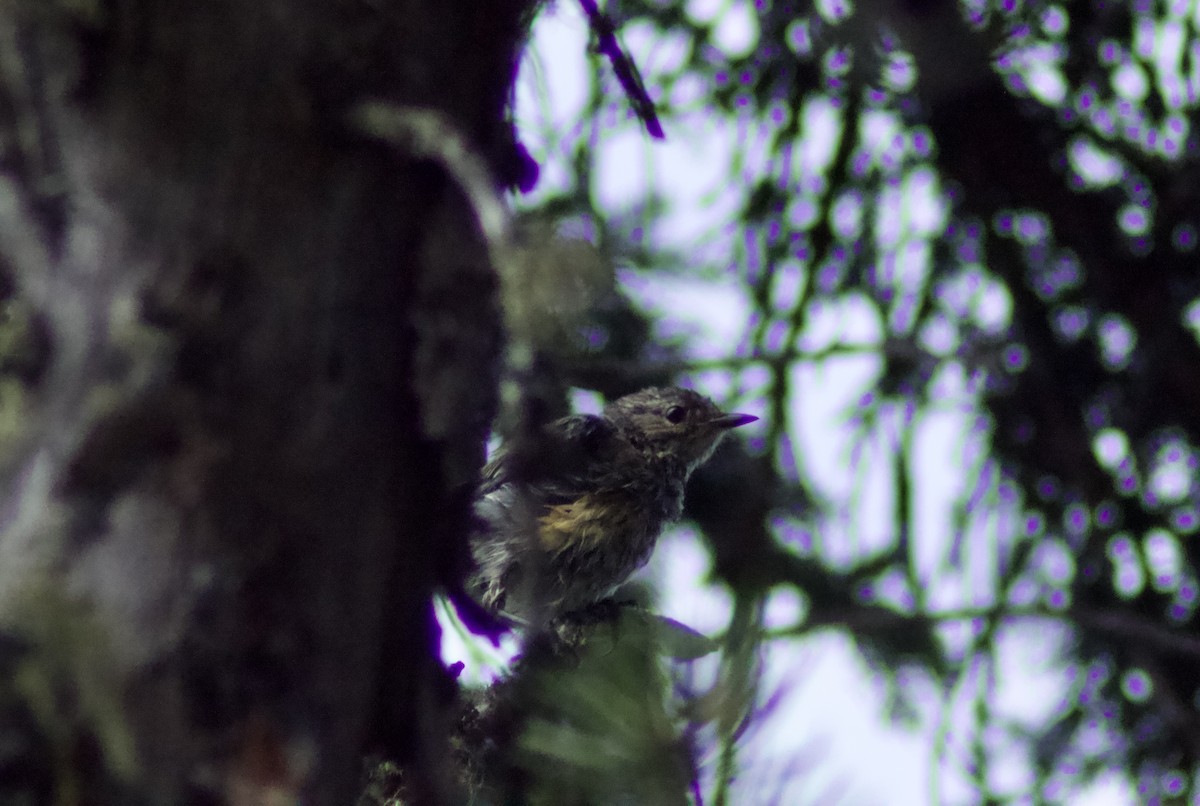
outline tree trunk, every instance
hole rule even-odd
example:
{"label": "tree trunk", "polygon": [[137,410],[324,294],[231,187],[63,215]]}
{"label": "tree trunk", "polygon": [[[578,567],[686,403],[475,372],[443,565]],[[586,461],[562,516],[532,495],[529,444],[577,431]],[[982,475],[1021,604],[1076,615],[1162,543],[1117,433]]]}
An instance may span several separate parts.
{"label": "tree trunk", "polygon": [[413,797],[444,797],[436,635],[428,596],[461,562],[467,495],[495,403],[499,318],[487,242],[461,189],[436,162],[367,136],[352,125],[352,110],[366,101],[436,112],[501,177],[516,153],[504,113],[525,13],[523,0],[487,3],[356,0],[180,3],[163,0],[17,0],[0,5],[0,273],[6,276],[21,359],[3,360],[7,425],[0,433],[0,622],[21,648],[15,668],[54,690],[53,707],[21,701],[46,741],[48,786],[132,793],[156,802],[263,802],[273,793],[311,803],[351,803],[362,753],[375,748],[423,764]]}

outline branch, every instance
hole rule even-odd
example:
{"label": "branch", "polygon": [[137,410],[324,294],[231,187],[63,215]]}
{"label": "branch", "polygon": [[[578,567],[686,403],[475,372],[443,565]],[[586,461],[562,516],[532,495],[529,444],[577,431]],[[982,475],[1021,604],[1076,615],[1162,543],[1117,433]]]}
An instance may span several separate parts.
{"label": "branch", "polygon": [[1027,618],[1048,618],[1067,623],[1136,645],[1148,648],[1164,655],[1178,655],[1200,660],[1200,638],[1121,611],[1081,607],[1059,609],[1037,606],[1021,608],[1001,606],[968,608],[925,614],[906,614],[879,607],[831,612],[792,626],[768,631],[764,637],[768,639],[799,636],[826,628],[843,628],[855,632],[869,632],[908,627],[926,628],[964,620],[1003,620]]}
{"label": "branch", "polygon": [[634,111],[651,137],[661,140],[666,138],[660,122],[653,102],[648,95],[636,66],[630,58],[622,49],[616,37],[614,23],[609,17],[598,9],[595,0],[580,0],[581,6],[588,17],[591,30],[596,34],[598,41],[598,50],[609,59],[618,80],[626,94]]}

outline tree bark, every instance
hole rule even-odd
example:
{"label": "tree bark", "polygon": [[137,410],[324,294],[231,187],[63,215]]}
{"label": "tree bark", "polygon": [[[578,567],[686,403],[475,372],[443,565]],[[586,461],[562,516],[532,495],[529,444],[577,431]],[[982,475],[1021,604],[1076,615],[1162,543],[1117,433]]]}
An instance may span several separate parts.
{"label": "tree bark", "polygon": [[450,786],[440,775],[439,674],[429,594],[453,576],[462,555],[468,495],[495,403],[500,327],[493,268],[471,204],[442,167],[358,132],[348,123],[354,106],[371,101],[436,112],[502,177],[516,154],[504,113],[527,4],[361,0],[177,3],[164,0],[15,0],[0,5],[0,270],[11,282],[9,307],[22,312],[30,360],[19,366],[16,425],[0,442],[0,623],[27,644],[22,662],[61,689],[91,691],[95,656],[67,637],[85,633],[102,646],[104,686],[35,720],[53,738],[54,780],[100,781],[157,802],[262,802],[274,792],[316,803],[351,803],[362,753],[375,749],[424,765],[412,784],[416,798],[446,797]]}

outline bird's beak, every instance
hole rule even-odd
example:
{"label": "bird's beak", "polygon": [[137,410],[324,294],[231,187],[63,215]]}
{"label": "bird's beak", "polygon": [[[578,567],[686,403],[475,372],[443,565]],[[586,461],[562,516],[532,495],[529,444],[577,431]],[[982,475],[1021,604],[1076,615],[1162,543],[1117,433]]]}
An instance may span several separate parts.
{"label": "bird's beak", "polygon": [[730,429],[742,426],[758,420],[758,417],[750,414],[742,413],[726,413],[718,416],[711,420],[710,424],[718,428],[725,429]]}

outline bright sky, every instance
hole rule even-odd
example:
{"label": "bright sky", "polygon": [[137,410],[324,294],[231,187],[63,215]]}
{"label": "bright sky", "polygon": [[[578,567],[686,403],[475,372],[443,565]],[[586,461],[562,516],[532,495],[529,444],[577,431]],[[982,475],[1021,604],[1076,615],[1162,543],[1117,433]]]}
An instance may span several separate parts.
{"label": "bright sky", "polygon": [[[769,689],[784,687],[790,692],[746,742],[733,803],[876,804],[975,803],[978,797],[966,773],[965,742],[975,735],[972,695],[983,680],[965,679],[947,696],[919,676],[901,676],[917,708],[915,723],[902,727],[888,721],[886,689],[843,634],[828,631],[800,640],[770,643],[766,669]],[[730,255],[734,213],[742,203],[741,190],[727,187],[731,154],[740,150],[748,176],[762,169],[746,130],[704,109],[700,89],[683,84],[673,101],[693,100],[693,111],[666,125],[667,142],[651,142],[635,122],[598,139],[597,201],[602,210],[622,210],[652,188],[670,199],[667,214],[654,223],[649,243],[681,250],[703,262]],[[821,534],[832,558],[848,560],[890,535],[892,486],[887,451],[886,431],[856,461],[845,413],[871,389],[880,359],[867,353],[795,368],[796,399],[788,428],[810,478],[819,479],[836,510]],[[947,573],[951,500],[966,483],[967,450],[975,445],[973,396],[964,379],[949,372],[939,382],[951,404],[924,416],[917,429],[916,560],[932,602],[948,607],[990,603],[993,547],[965,551],[960,569]],[[575,2],[549,4],[537,25],[516,92],[518,131],[533,154],[549,152],[530,203],[566,187],[568,146],[584,129],[587,29]],[[664,333],[689,332],[692,358],[722,358],[745,339],[752,309],[739,283],[705,278],[642,276],[627,271],[621,275],[634,299],[661,311]],[[1067,670],[1053,660],[1067,635],[1050,621],[1026,621],[1004,630],[997,654],[995,713],[1032,728],[1049,716],[1068,691]],[[646,572],[660,584],[662,613],[708,634],[722,631],[730,614],[726,592],[705,586],[708,558],[687,526],[667,535]],[[802,344],[816,348],[838,341],[877,345],[884,327],[851,301],[824,309],[801,336]],[[749,3],[693,0],[685,5],[690,18],[717,24],[717,41],[729,52],[752,48],[758,37]],[[930,176],[899,187],[892,201],[909,234],[936,232],[946,212],[935,180]],[[671,67],[678,55],[647,28],[622,31],[622,38],[652,88],[655,70]],[[992,786],[1020,793],[1030,781],[1026,760],[998,735],[986,741],[993,755]],[[817,136],[801,148],[800,168],[828,161],[838,121],[832,110],[816,105],[807,111]],[[981,281],[959,301],[999,329],[1007,322],[1006,293]],[[1083,793],[1070,793],[1070,803],[1098,806],[1136,802],[1127,780],[1107,775]],[[468,677],[487,674],[480,647],[448,630],[443,654],[449,660],[468,659]],[[731,389],[729,376],[707,373],[693,381],[718,399],[740,391],[739,410],[757,411],[752,388]],[[768,608],[780,624],[793,623],[802,612],[797,595],[778,592]],[[892,120],[877,118],[878,159],[888,159]],[[762,781],[776,782],[792,769],[787,791],[762,790]],[[964,633],[950,629],[944,634],[948,647],[963,646]],[[1081,148],[1072,158],[1092,162],[1099,177],[1104,165]],[[937,746],[944,747],[939,769],[930,767]],[[923,271],[924,253],[913,253],[914,271]],[[579,407],[594,410],[595,401],[581,394]],[[1046,92],[1053,92],[1053,76],[1041,76]],[[983,518],[995,528],[1004,511]]]}

